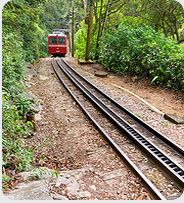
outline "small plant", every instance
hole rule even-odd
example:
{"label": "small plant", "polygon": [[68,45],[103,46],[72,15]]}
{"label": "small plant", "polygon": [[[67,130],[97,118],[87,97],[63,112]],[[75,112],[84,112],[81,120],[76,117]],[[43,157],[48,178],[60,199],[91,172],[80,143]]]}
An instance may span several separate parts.
{"label": "small plant", "polygon": [[141,118],[144,118],[144,116],[139,113],[136,115]]}
{"label": "small plant", "polygon": [[24,116],[27,111],[29,111],[30,105],[31,107],[32,102],[27,99],[26,97],[20,96],[18,100],[15,101],[15,106],[16,104],[17,108],[22,116]]}
{"label": "small plant", "polygon": [[11,179],[12,180],[14,179],[5,174],[2,174],[2,186],[3,190],[7,189],[8,187],[8,183]]}
{"label": "small plant", "polygon": [[28,116],[35,115],[35,112],[33,111],[29,111],[26,113]]}
{"label": "small plant", "polygon": [[[57,179],[58,177],[59,171],[51,171],[46,168],[39,168],[37,169],[33,169],[33,173],[31,173],[31,176],[35,177],[37,180],[42,179],[44,174],[45,176],[47,174],[52,176],[53,179],[55,175]],[[29,180],[29,177],[25,178]]]}

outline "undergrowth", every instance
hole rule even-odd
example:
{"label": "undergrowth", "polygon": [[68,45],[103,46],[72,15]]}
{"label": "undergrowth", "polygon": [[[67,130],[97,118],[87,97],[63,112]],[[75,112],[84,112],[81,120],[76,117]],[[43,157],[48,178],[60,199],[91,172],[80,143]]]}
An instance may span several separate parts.
{"label": "undergrowth", "polygon": [[17,0],[8,2],[4,7],[2,13],[2,85],[2,170],[2,185],[3,189],[9,187],[9,182],[13,180],[13,174],[23,170],[28,170],[32,168],[31,163],[33,159],[32,148],[24,145],[22,136],[31,132],[28,131],[33,127],[31,122],[25,122],[25,115],[31,107],[32,103],[24,95],[25,87],[23,78],[25,75],[24,71],[25,61],[32,62],[37,58],[41,56],[41,54],[38,49],[40,42],[37,38],[38,34],[43,37],[43,31],[39,28],[37,23],[39,19],[35,14],[39,12],[36,7],[32,8],[29,1],[24,0],[22,1]]}
{"label": "undergrowth", "polygon": [[117,31],[110,31],[106,33],[101,41],[99,62],[105,66],[109,70],[118,73],[122,74],[126,72],[134,73],[132,74],[136,75],[147,76],[151,79],[151,83],[155,84],[174,88],[178,90],[184,90],[184,49],[174,41],[164,37],[163,34],[157,32],[152,28],[148,26],[133,28],[128,27],[130,26],[125,26],[121,25]]}

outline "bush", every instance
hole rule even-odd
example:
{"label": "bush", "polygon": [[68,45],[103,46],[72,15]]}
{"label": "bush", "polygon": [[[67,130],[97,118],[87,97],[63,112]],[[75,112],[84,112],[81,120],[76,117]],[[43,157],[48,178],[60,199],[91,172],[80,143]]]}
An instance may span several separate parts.
{"label": "bush", "polygon": [[137,75],[144,75],[149,76],[153,84],[158,84],[163,85],[174,88],[184,90],[184,67],[184,50],[175,41],[165,38],[161,33],[157,33],[155,30],[148,26],[133,28],[128,27],[130,26],[119,26],[118,31],[110,31],[103,37],[101,41],[99,62],[103,64],[107,69],[117,73],[121,73],[130,72]]}
{"label": "bush", "polygon": [[12,104],[12,101],[10,96],[7,92],[3,92],[2,103],[2,133],[2,142],[3,162],[2,166],[12,168],[16,170],[28,169],[30,167],[30,163],[32,159],[32,158],[31,154],[29,157],[29,152],[30,150],[24,148],[21,139],[23,134],[24,134],[28,133],[29,127],[31,124],[30,122],[26,123],[24,123],[20,114],[20,111],[18,110],[16,105]]}
{"label": "bush", "polygon": [[81,27],[75,35],[75,56],[78,58],[83,58],[85,57],[86,47],[87,34],[86,29],[87,31],[87,25],[86,25],[83,23],[81,23]]}
{"label": "bush", "polygon": [[38,42],[34,43],[35,39],[40,31],[35,23],[31,22],[37,19],[36,18],[35,11],[28,6],[25,1],[16,0],[16,1],[9,2],[4,6],[2,14],[2,18],[3,22],[2,27],[2,67],[2,123],[2,165],[4,170],[7,172],[3,174],[3,189],[7,186],[8,181],[12,180],[10,173],[11,170],[20,171],[31,167],[32,155],[31,156],[32,149],[29,148],[23,145],[22,136],[28,133],[29,129],[32,124],[24,122],[23,117],[26,112],[30,107],[30,102],[22,96],[22,92],[24,91],[25,87],[22,79],[24,75],[24,70],[25,60],[28,60],[32,62],[35,58],[39,57],[38,48]]}
{"label": "bush", "polygon": [[[86,23],[85,25],[83,21],[80,24],[80,28],[76,34],[75,35],[75,55],[78,59],[80,58],[82,58],[80,59],[85,58],[86,50],[87,33],[87,28],[88,30]],[[92,30],[90,44],[90,57],[93,58],[95,56],[96,48],[97,33],[95,29],[94,30],[94,26],[93,24]]]}
{"label": "bush", "polygon": [[[12,33],[3,32],[3,38],[2,42],[3,48],[2,63],[3,67],[2,72],[2,82],[3,86],[2,91],[2,150],[3,160],[2,165],[4,168],[8,168],[17,171],[30,168],[30,162],[32,161],[32,157],[29,149],[24,148],[21,140],[23,135],[28,133],[30,123],[24,123],[23,116],[30,107],[31,103],[22,97],[22,93],[25,88],[22,79],[24,72],[23,67],[25,63],[24,60],[24,51],[22,48],[22,43],[17,39],[19,39],[17,35]],[[11,180],[11,178],[7,175],[3,177],[3,187],[7,186],[6,185],[6,181]]]}

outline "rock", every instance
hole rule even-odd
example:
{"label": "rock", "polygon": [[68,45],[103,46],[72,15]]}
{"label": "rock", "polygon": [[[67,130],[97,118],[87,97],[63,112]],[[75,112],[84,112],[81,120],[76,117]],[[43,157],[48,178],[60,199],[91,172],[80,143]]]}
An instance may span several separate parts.
{"label": "rock", "polygon": [[25,62],[25,64],[24,68],[34,69],[33,68],[34,66],[30,63],[29,62]]}
{"label": "rock", "polygon": [[175,124],[184,124],[184,118],[174,114],[175,115],[171,114],[164,114],[164,118],[169,121]]}
{"label": "rock", "polygon": [[28,80],[30,80],[36,73],[36,72],[33,68],[35,67],[33,65],[27,62],[26,63],[24,67],[24,70]]}
{"label": "rock", "polygon": [[103,180],[108,180],[119,176],[123,176],[125,173],[126,172],[122,169],[118,169],[104,174],[100,174],[100,176],[101,176]]}
{"label": "rock", "polygon": [[29,92],[25,92],[24,91],[23,96],[27,98],[27,100],[28,100],[33,103],[30,109],[30,111],[32,111],[36,113],[38,113],[40,111],[41,107],[40,103],[38,101],[37,95],[36,97],[33,93]]}
{"label": "rock", "polygon": [[43,172],[42,175],[41,179],[44,180],[51,180],[55,179],[55,180],[57,179],[55,175],[53,175],[51,174],[55,171],[50,169],[49,169],[46,167],[41,167],[38,169],[34,169],[34,171],[29,171],[21,172],[20,175],[24,178],[22,179],[27,180],[28,177],[33,176],[33,174],[40,174],[40,170]]}
{"label": "rock", "polygon": [[30,110],[31,111],[35,112],[36,114],[40,111],[42,107],[41,106],[38,102],[35,102],[32,106]]}
{"label": "rock", "polygon": [[96,191],[96,186],[95,185],[91,185],[90,188],[95,191]]}
{"label": "rock", "polygon": [[39,108],[39,112],[36,112],[35,117],[36,117],[36,121],[40,121],[42,118],[42,114],[41,116],[42,112],[41,113],[42,106],[40,104]]}
{"label": "rock", "polygon": [[81,190],[80,191],[80,186],[78,182],[77,181],[82,175],[82,170],[80,169],[76,169],[78,170],[73,170],[64,172],[60,172],[60,174],[57,180],[56,181],[56,187],[58,187],[62,184],[66,185],[66,186],[65,190],[68,196],[75,196],[79,197],[80,196],[79,193]]}
{"label": "rock", "polygon": [[9,194],[6,194],[6,197],[12,200],[53,200],[49,193],[49,191],[46,185],[43,181],[33,181],[35,182],[23,183],[19,185],[17,190],[12,190],[14,191],[9,192]]}
{"label": "rock", "polygon": [[167,200],[173,200],[178,198],[182,195],[178,193],[174,193],[172,194],[168,196],[167,195]]}
{"label": "rock", "polygon": [[28,87],[30,87],[34,85],[35,84],[29,81],[25,81],[25,85]]}
{"label": "rock", "polygon": [[61,174],[59,175],[64,176],[64,174],[69,177],[70,176],[72,176],[76,179],[80,179],[78,178],[82,177],[82,173],[86,170],[82,168],[83,169],[76,169],[68,171],[63,171],[59,173]]}
{"label": "rock", "polygon": [[76,198],[90,197],[91,196],[90,192],[81,190],[81,188],[77,180],[82,177],[83,173],[86,170],[84,169],[75,169],[77,170],[72,170],[64,172],[60,172],[60,175],[56,182],[56,187],[60,187],[58,186],[62,184],[66,185],[65,192],[66,192],[68,197],[76,196]]}
{"label": "rock", "polygon": [[40,80],[45,80],[49,79],[49,77],[42,75],[40,75]]}
{"label": "rock", "polygon": [[33,93],[29,92],[23,92],[23,94],[21,94],[27,98],[27,100],[28,100],[32,102],[36,102],[38,100],[37,95],[36,97]]}
{"label": "rock", "polygon": [[51,193],[51,195],[53,199],[62,200],[69,200],[66,196],[58,195],[60,194],[55,194]]}
{"label": "rock", "polygon": [[102,71],[96,71],[95,73],[95,77],[96,76],[104,78],[107,77],[108,74],[106,72]]}
{"label": "rock", "polygon": [[78,59],[78,62],[80,65],[93,64],[93,61],[89,59],[88,61],[85,61],[85,59]]}
{"label": "rock", "polygon": [[87,191],[80,191],[78,194],[80,198],[89,197],[92,195]]}
{"label": "rock", "polygon": [[[42,167],[36,171],[34,173],[33,171],[25,172],[20,173],[22,177],[26,180],[28,176],[33,176],[33,173],[39,174],[39,170],[43,169],[43,173],[41,179],[36,181],[34,180],[28,183],[23,183],[18,186],[16,190],[11,191],[5,196],[11,199],[18,200],[51,200],[56,199],[63,200],[67,200],[74,197],[79,198],[87,198],[91,197],[91,193],[87,191],[83,191],[81,188],[80,184],[78,183],[78,179],[81,178],[85,169],[81,169],[66,171],[60,171],[58,177],[58,179],[56,176],[52,176],[51,172],[55,172],[54,171],[45,167]],[[51,190],[52,186],[60,187],[60,185],[65,185],[62,195],[58,194],[57,193],[57,192]],[[93,185],[91,188],[94,190],[97,188]],[[63,196],[63,195],[67,194],[67,197]],[[44,173],[45,170],[46,173]]]}

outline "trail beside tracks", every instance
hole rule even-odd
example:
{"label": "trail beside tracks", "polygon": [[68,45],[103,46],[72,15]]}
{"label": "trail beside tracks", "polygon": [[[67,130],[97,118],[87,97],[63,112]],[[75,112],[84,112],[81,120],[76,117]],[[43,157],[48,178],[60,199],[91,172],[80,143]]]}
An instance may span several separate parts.
{"label": "trail beside tracks", "polygon": [[[31,79],[32,85],[28,85],[30,90],[39,98],[42,103],[43,107],[40,114],[41,120],[37,121],[38,126],[35,134],[32,138],[24,140],[25,145],[32,145],[35,149],[35,156],[36,158],[34,163],[35,167],[47,167],[54,170],[71,172],[76,170],[80,170],[80,178],[75,179],[80,189],[79,193],[72,192],[66,182],[56,185],[56,183],[50,184],[50,192],[56,194],[63,196],[69,199],[151,199],[144,185],[138,176],[132,173],[125,163],[118,157],[110,147],[108,143],[104,140],[99,132],[83,113],[79,107],[59,82],[51,66],[51,58],[46,58],[34,67],[37,75]],[[127,96],[108,87],[99,82],[99,80],[82,69],[76,63],[72,63],[74,58],[66,57],[66,62],[70,61],[77,70],[93,81],[96,80],[96,84],[104,87],[104,92],[107,91],[114,98],[120,101],[126,100],[127,105],[128,101],[133,102]],[[165,188],[162,192],[167,199],[177,198],[179,194],[179,190],[173,188],[173,183],[162,182]],[[144,117],[150,121],[156,118],[153,122],[158,122],[162,126],[162,122],[167,123],[168,132],[171,124],[176,132],[184,130],[181,125],[177,126],[161,120],[159,116],[150,111],[151,115]],[[155,171],[155,166],[151,173],[155,185],[159,180],[159,176]],[[137,112],[144,113],[149,110],[140,104],[138,104]],[[125,149],[135,150],[126,139]],[[180,138],[171,137],[177,144],[182,145]],[[142,159],[143,155],[137,154]],[[136,159],[136,155],[133,155],[133,159]],[[111,127],[110,123],[106,124]]]}

